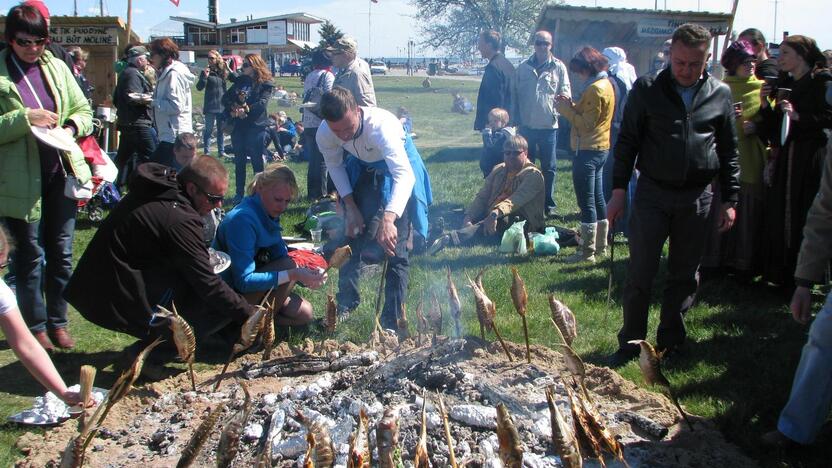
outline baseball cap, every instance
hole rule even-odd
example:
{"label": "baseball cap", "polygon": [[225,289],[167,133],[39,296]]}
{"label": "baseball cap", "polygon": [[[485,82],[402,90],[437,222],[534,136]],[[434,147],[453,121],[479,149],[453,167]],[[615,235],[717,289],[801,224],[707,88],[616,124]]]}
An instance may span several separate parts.
{"label": "baseball cap", "polygon": [[348,36],[344,36],[337,40],[334,46],[328,47],[326,50],[330,52],[338,53],[353,52],[357,52],[357,42],[352,38]]}
{"label": "baseball cap", "polygon": [[43,1],[39,0],[28,0],[24,2],[23,1],[23,5],[30,6],[36,8],[41,14],[45,21],[49,22],[50,18],[50,13],[47,7]]}
{"label": "baseball cap", "polygon": [[127,52],[127,58],[132,58],[144,55],[148,55],[148,51],[147,51],[146,47],[138,45],[133,47]]}

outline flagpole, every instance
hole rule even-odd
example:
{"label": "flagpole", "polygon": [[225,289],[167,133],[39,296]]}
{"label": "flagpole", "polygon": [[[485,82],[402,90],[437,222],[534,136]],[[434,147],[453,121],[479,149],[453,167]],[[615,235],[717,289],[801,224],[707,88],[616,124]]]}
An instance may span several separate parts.
{"label": "flagpole", "polygon": [[127,32],[126,40],[127,44],[131,43],[132,16],[132,0],[127,0],[127,24],[126,28]]}

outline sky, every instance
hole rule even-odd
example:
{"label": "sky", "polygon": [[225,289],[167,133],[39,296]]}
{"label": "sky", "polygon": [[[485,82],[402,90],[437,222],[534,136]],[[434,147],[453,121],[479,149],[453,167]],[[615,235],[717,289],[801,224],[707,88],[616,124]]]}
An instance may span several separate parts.
{"label": "sky", "polygon": [[[366,0],[249,0],[234,2],[227,0],[219,0],[220,21],[225,22],[232,17],[243,19],[250,14],[256,18],[296,12],[305,12],[331,20],[337,27],[357,40],[361,56],[384,57],[405,56],[408,40],[420,41],[420,31],[415,17],[416,9],[406,0],[380,0],[377,4]],[[769,41],[779,40],[784,32],[807,35],[816,39],[821,49],[832,48],[832,32],[828,0],[740,0],[734,30],[756,27],[761,30]],[[184,16],[207,19],[207,0],[180,0],[178,8],[168,0],[132,0],[134,28],[145,40],[154,31],[182,31],[168,20],[168,16]],[[675,10],[730,13],[732,0],[569,0],[567,5],[653,9],[657,1],[660,8]],[[104,4],[105,14],[126,17],[127,0],[44,0],[53,15],[73,15],[73,4],[77,2],[79,15],[98,15],[100,1]],[[440,55],[433,51],[417,46],[417,56],[429,56]],[[0,0],[0,10],[5,12],[18,1]],[[775,4],[777,8],[777,22],[775,31]]]}

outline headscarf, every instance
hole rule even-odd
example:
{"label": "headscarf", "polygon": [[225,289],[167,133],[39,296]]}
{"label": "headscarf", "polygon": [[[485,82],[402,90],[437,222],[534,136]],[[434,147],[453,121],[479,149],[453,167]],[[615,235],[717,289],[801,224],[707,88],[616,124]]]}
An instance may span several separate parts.
{"label": "headscarf", "polygon": [[627,57],[626,53],[622,48],[616,47],[608,47],[603,50],[603,55],[607,57],[609,61],[609,73],[617,77],[623,81],[628,89],[630,89],[637,78],[637,74],[633,66],[627,62]]}
{"label": "headscarf", "polygon": [[826,58],[818,47],[816,41],[809,37],[801,35],[792,35],[784,39],[781,45],[786,45],[793,49],[808,64],[811,69],[820,68],[826,68]]}

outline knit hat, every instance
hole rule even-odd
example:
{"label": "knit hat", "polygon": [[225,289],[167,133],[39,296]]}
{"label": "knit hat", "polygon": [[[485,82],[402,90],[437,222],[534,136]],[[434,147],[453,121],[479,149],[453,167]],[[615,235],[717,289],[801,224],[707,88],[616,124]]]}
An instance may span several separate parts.
{"label": "knit hat", "polygon": [[50,18],[50,13],[45,3],[41,0],[27,0],[23,2],[23,5],[32,7],[37,9],[40,13],[46,22],[49,22]]}
{"label": "knit hat", "polygon": [[738,67],[747,59],[755,57],[751,43],[743,39],[731,43],[722,55],[720,62],[725,69],[730,74],[734,74]]}
{"label": "knit hat", "polygon": [[148,51],[147,51],[146,47],[138,45],[129,49],[126,54],[127,58],[132,58],[144,55],[148,55]]}
{"label": "knit hat", "polygon": [[826,63],[826,59],[818,47],[816,41],[809,37],[801,35],[792,35],[783,40],[784,41],[780,44],[789,46],[809,64],[810,68],[813,68],[817,66],[824,67]]}

